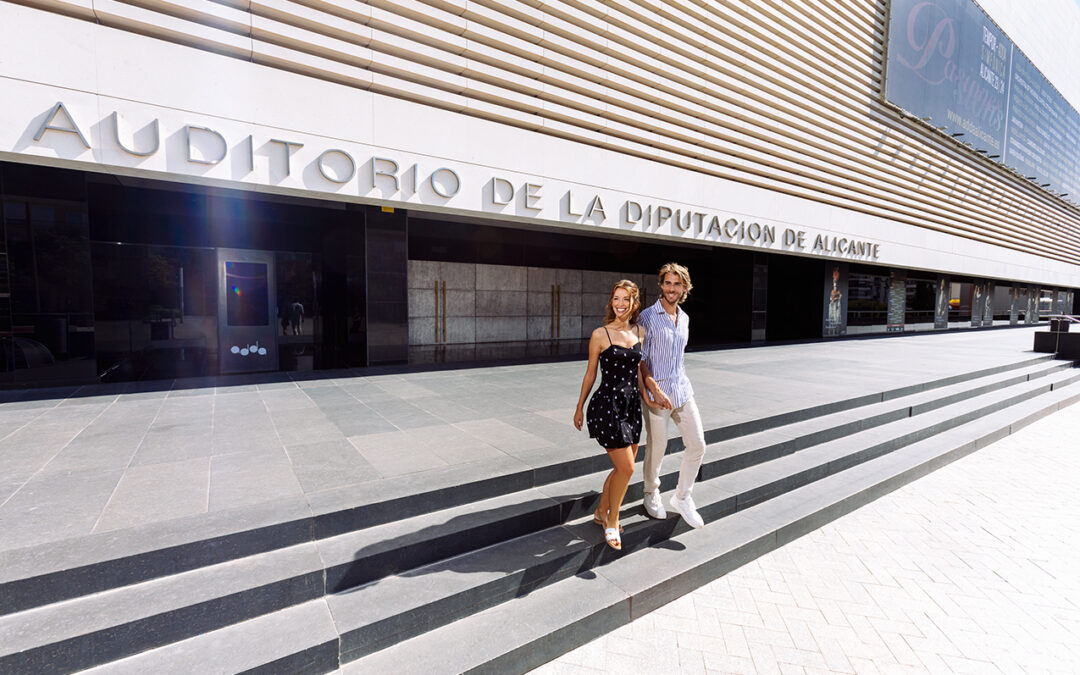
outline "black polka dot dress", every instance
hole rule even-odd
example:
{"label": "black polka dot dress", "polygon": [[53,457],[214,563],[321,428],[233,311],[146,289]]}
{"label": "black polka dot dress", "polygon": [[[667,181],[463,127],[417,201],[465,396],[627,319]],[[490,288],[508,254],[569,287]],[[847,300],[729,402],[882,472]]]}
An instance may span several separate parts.
{"label": "black polka dot dress", "polygon": [[606,450],[616,449],[639,443],[642,426],[642,415],[640,397],[637,384],[638,367],[642,357],[640,341],[630,348],[611,344],[598,356],[602,382],[588,404],[586,417],[590,437],[596,439]]}

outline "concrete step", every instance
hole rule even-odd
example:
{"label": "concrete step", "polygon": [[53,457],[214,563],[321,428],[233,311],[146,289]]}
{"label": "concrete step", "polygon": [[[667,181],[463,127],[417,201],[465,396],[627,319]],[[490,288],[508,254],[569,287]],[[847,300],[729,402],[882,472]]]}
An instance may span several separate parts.
{"label": "concrete step", "polygon": [[98,675],[229,675],[236,673],[260,674],[285,673],[300,675],[326,673],[337,669],[339,661],[338,635],[324,597],[297,605],[130,657],[104,664],[82,672]]}
{"label": "concrete step", "polygon": [[[326,593],[341,636],[341,658],[356,658],[521,594],[603,564],[618,556],[605,547],[599,530],[590,520],[604,472],[560,483],[292,547],[280,549],[0,617],[0,669],[21,672],[67,670],[99,664],[303,603]],[[823,430],[816,420],[756,434],[758,444],[740,448],[729,442],[710,450],[710,465],[735,465],[717,473],[723,480],[701,482],[694,494],[704,518],[713,520],[961,424],[1080,379],[1080,371],[1058,370],[912,417],[906,417],[821,443],[792,443],[801,424],[811,427],[807,439]],[[653,521],[645,518],[636,504],[624,512],[624,554],[666,539],[686,528],[681,520]],[[665,482],[674,482],[679,456],[665,458]],[[753,461],[738,458],[764,452]]]}
{"label": "concrete step", "polygon": [[[638,505],[631,505],[624,513],[623,553],[614,553],[603,543],[600,528],[593,524],[590,517],[370,583],[345,593],[330,596],[329,602],[342,634],[342,659],[346,661],[396,643],[430,629],[620,557],[688,529],[681,519],[672,518],[659,522],[645,518]],[[907,418],[784,455],[699,484],[695,489],[695,502],[707,523],[970,422],[980,419],[1080,379],[1080,373],[1066,371],[965,400],[919,416]]]}
{"label": "concrete step", "polygon": [[912,481],[993,442],[1065,406],[1080,402],[1080,391],[1064,387],[1041,393],[991,416],[975,420],[793,490],[709,524],[705,528],[677,533],[669,540],[612,560],[609,564],[560,581],[394,645],[342,666],[343,675],[380,672],[466,673],[524,673],[641,616],[705,584]]}
{"label": "concrete step", "polygon": [[[594,451],[574,457],[563,457],[524,471],[519,462],[497,461],[404,477],[390,485],[380,482],[377,488],[361,486],[313,495],[309,500],[293,499],[173,521],[158,525],[90,536],[0,553],[0,615],[6,614],[242,558],[402,520],[534,488],[550,486],[607,469],[607,457]],[[739,461],[764,461],[771,452],[777,454],[924,410],[985,390],[1046,376],[1070,365],[1047,357],[1028,355],[1011,364],[807,408],[706,431],[706,442],[730,441],[757,447],[758,454],[739,457]],[[771,430],[792,436],[761,446],[762,440]],[[706,477],[736,466],[709,464]],[[678,438],[668,442],[668,454],[682,449]],[[537,529],[553,522],[541,519],[532,523]],[[575,512],[573,508],[560,514],[563,521]],[[386,573],[402,568],[383,564]],[[346,583],[362,583],[362,575]],[[443,552],[453,554],[452,545]]]}

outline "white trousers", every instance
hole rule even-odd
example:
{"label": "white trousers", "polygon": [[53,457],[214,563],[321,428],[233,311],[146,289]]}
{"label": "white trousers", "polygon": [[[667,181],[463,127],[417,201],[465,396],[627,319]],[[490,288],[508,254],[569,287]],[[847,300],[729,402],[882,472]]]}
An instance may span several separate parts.
{"label": "white trousers", "polygon": [[646,452],[643,465],[645,493],[656,492],[660,486],[660,467],[666,451],[668,422],[669,418],[675,422],[685,445],[680,469],[676,495],[682,499],[689,497],[705,453],[705,443],[702,424],[695,400],[692,398],[676,409],[654,409],[642,403],[645,414],[646,440]]}

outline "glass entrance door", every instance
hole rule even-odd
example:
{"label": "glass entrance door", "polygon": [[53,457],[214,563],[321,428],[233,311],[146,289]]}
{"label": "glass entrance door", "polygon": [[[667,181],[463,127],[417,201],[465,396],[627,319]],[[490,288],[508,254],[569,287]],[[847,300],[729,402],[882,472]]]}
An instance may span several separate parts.
{"label": "glass entrance door", "polygon": [[220,370],[221,374],[249,372],[278,370],[277,335],[278,314],[273,304],[276,300],[274,253],[265,251],[218,249],[219,298],[219,348]]}

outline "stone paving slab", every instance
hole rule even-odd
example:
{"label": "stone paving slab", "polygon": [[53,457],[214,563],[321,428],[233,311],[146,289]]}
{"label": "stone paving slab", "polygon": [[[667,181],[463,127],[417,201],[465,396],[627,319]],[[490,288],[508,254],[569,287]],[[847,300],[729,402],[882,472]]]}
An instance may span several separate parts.
{"label": "stone paving slab", "polygon": [[1080,477],[1080,404],[1074,404],[747,564],[737,570],[531,672],[537,675],[583,675],[639,673],[806,673],[1075,673],[1080,659],[1080,573],[1075,561],[1075,544],[1080,534],[1080,501],[1075,490]]}
{"label": "stone paving slab", "polygon": [[[584,369],[583,361],[361,376],[344,370],[291,378],[284,373],[3,393],[0,402],[0,550],[11,550],[74,537],[191,519],[283,500],[304,499],[316,511],[329,505],[437,481],[449,470],[456,475],[490,475],[491,466],[530,467],[596,450],[595,443],[569,425]],[[1019,361],[1031,357],[1033,327],[695,352],[686,356],[706,430]]]}

